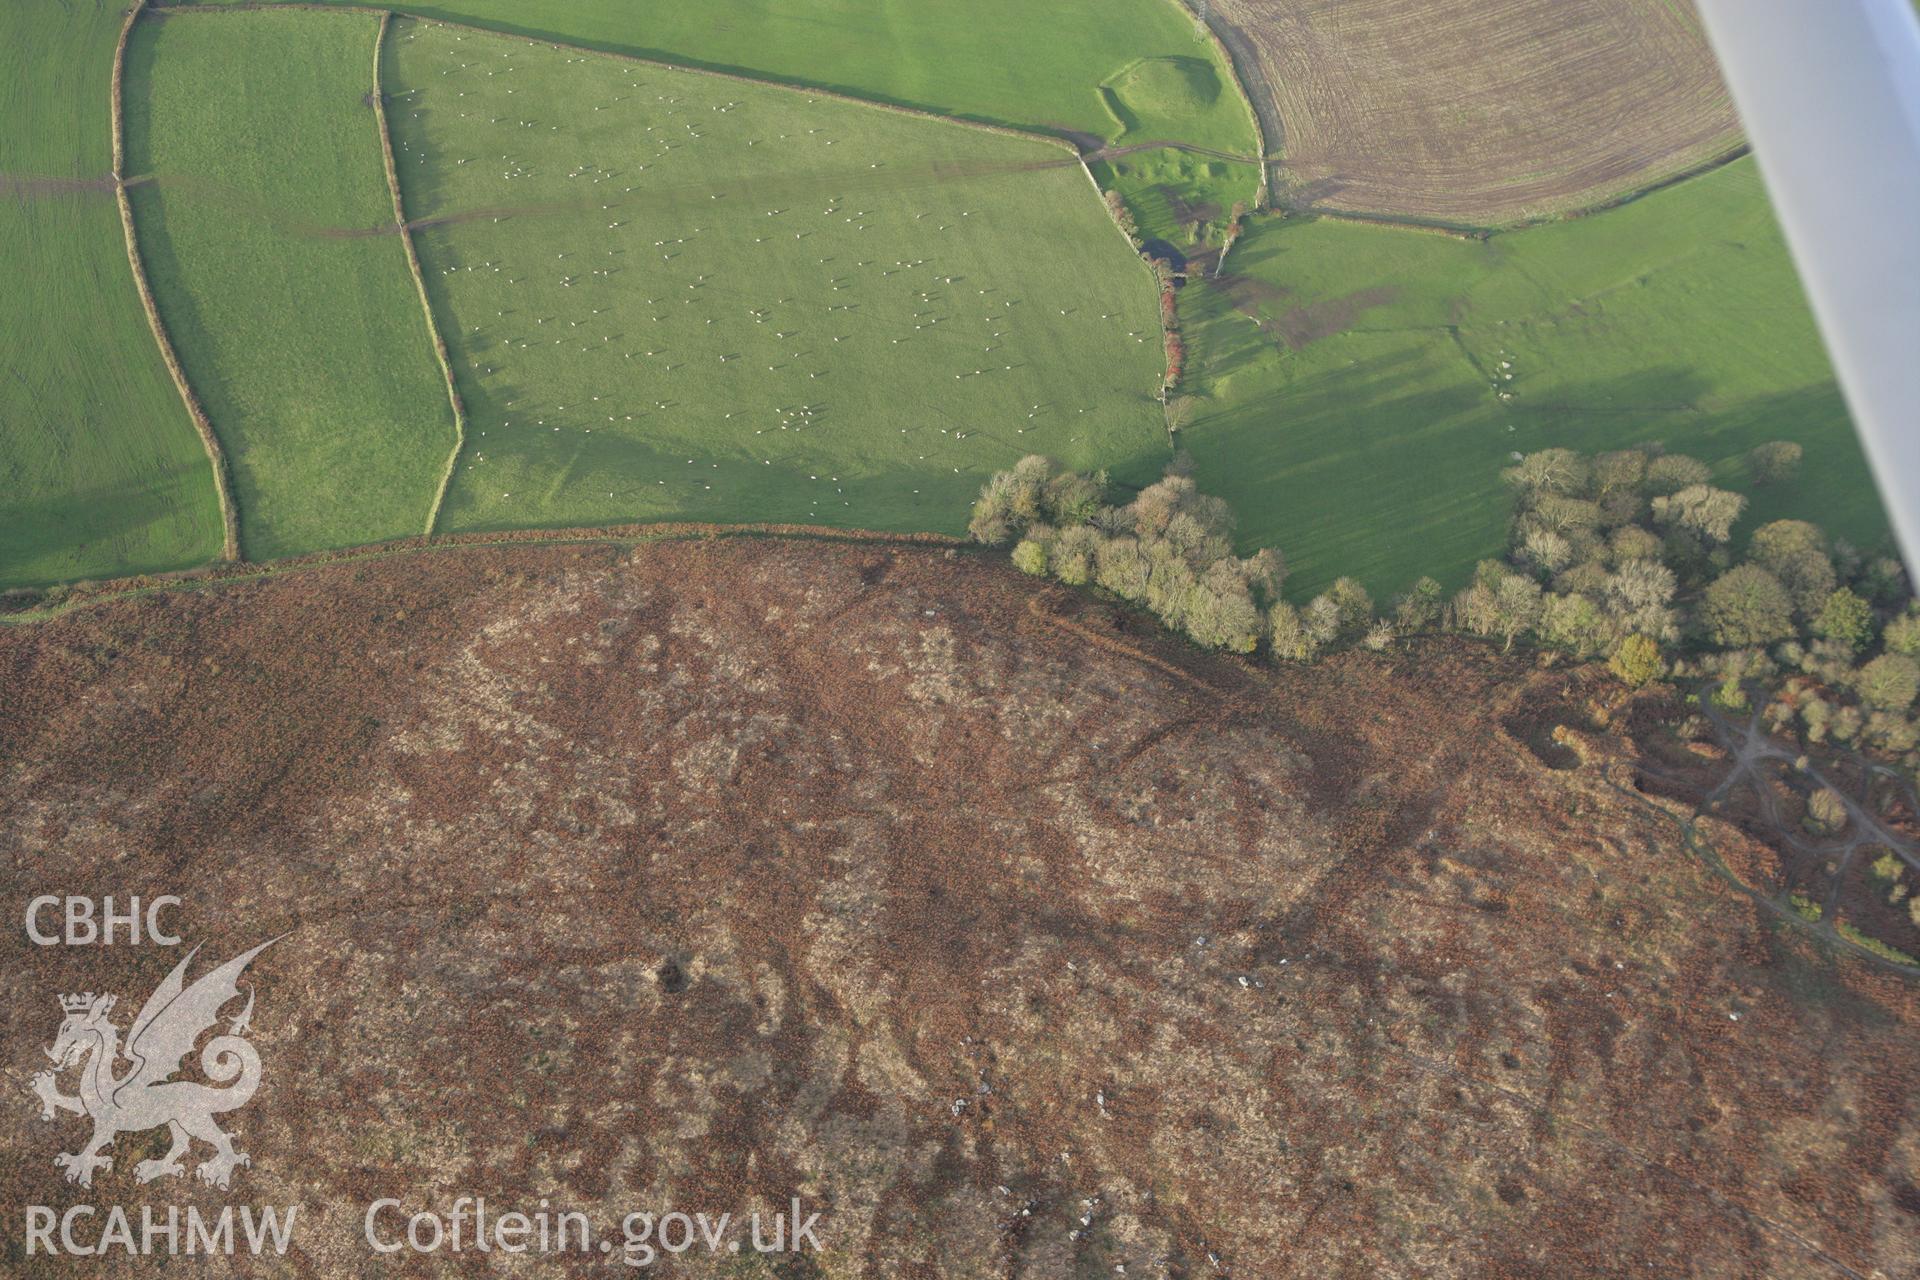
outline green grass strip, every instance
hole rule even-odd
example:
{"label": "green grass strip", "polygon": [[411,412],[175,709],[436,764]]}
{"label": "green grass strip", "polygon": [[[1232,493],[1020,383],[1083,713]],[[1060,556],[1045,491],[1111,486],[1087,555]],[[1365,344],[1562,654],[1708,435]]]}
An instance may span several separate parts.
{"label": "green grass strip", "polygon": [[274,558],[418,533],[443,475],[454,416],[409,264],[382,155],[373,87],[379,13],[282,9],[232,12],[163,8],[136,26],[126,53],[126,154],[129,194],[152,292],[178,357],[224,446],[233,471],[241,552],[249,559]]}
{"label": "green grass strip", "polygon": [[232,562],[240,559],[237,507],[234,500],[227,459],[220,442],[185,373],[159,313],[140,252],[134,217],[125,177],[124,71],[128,41],[146,6],[146,0],[136,0],[125,16],[114,52],[111,98],[113,166],[114,187],[129,263],[144,312],[163,361],[208,457],[222,518],[222,558]]}
{"label": "green grass strip", "polygon": [[0,279],[0,588],[170,570],[206,563],[222,553],[222,513],[205,452],[155,341],[130,264],[115,188],[113,83],[116,52],[126,19],[126,6],[78,5],[52,0],[12,0],[0,6],[0,240],[7,267]]}

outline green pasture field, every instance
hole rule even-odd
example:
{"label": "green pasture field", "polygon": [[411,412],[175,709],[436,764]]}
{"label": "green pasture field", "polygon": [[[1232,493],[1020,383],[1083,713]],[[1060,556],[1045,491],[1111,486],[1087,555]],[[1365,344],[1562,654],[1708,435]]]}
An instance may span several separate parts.
{"label": "green pasture field", "polygon": [[1177,0],[974,0],[964,5],[931,0],[712,0],[697,4],[634,4],[627,0],[399,0],[394,10],[612,52],[781,80],[995,124],[1079,133],[1111,141],[1175,140],[1249,155],[1255,150],[1253,123],[1209,43]]}
{"label": "green pasture field", "polygon": [[1297,572],[1289,591],[1314,592],[1342,573],[1357,575],[1377,593],[1395,592],[1426,572],[1458,585],[1479,558],[1502,552],[1509,501],[1498,475],[1513,453],[1562,446],[1592,452],[1654,441],[1712,463],[1723,483],[1749,489],[1741,456],[1765,440],[1796,440],[1807,450],[1802,478],[1783,488],[1759,491],[1743,527],[1791,514],[1869,546],[1885,537],[1886,522],[1818,333],[1753,164],[1747,160],[1600,215],[1476,241],[1324,219],[1259,218],[1233,250],[1224,279],[1184,288],[1181,309],[1197,410],[1181,441],[1196,457],[1200,482],[1236,505],[1244,542],[1283,547]]}
{"label": "green pasture field", "polygon": [[110,94],[113,52],[122,16],[116,9],[43,0],[11,0],[0,7],[0,249],[6,264],[0,275],[0,588],[186,567],[217,557],[223,541],[211,465],[165,369],[138,300],[111,184]]}
{"label": "green pasture field", "polygon": [[[1247,157],[1257,150],[1256,124],[1215,50],[1178,0],[967,0],[707,0],[693,4],[635,4],[627,0],[399,0],[396,10],[598,49],[781,80],[989,123],[1060,133],[1109,144],[1179,142]],[[1249,164],[1229,167],[1209,182],[1183,188],[1186,197],[1225,208],[1254,198],[1259,171]],[[1148,233],[1172,239],[1173,225],[1154,220],[1162,194],[1130,169],[1114,178]]]}
{"label": "green pasture field", "polygon": [[400,20],[389,35],[385,76],[405,198],[428,283],[468,409],[468,438],[442,512],[442,529],[566,526],[657,519],[763,520],[957,531],[983,478],[1032,451],[1138,482],[1157,473],[1169,451],[1154,393],[1163,367],[1153,285],[1065,148],[798,91],[661,68],[438,24]]}
{"label": "green pasture field", "polygon": [[455,440],[451,407],[395,222],[371,97],[378,19],[361,13],[263,10],[144,18],[136,27],[127,63],[127,166],[152,180],[133,188],[136,224],[159,309],[185,369],[232,461],[243,554],[264,559],[421,533]]}

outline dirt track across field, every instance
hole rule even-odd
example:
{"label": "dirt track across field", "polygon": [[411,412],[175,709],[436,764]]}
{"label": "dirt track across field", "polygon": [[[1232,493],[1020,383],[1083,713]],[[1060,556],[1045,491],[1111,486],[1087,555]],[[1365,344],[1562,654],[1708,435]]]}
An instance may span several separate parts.
{"label": "dirt track across field", "polygon": [[1214,0],[1214,22],[1245,75],[1275,159],[1275,204],[1469,226],[1494,227],[1601,205],[1732,154],[1741,144],[1737,120],[1690,0]]}

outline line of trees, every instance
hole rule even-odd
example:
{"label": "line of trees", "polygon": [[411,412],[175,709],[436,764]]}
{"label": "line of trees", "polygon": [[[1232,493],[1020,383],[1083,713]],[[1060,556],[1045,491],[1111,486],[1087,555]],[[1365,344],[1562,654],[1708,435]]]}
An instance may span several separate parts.
{"label": "line of trees", "polygon": [[1184,377],[1186,354],[1184,342],[1179,326],[1176,274],[1172,265],[1163,259],[1149,255],[1145,258],[1154,274],[1159,292],[1159,318],[1163,333],[1165,365],[1162,396],[1163,400],[1177,388]]}
{"label": "line of trees", "polygon": [[[1920,613],[1898,560],[1864,553],[1803,520],[1775,520],[1735,539],[1749,499],[1715,484],[1711,469],[1697,459],[1652,447],[1586,455],[1558,448],[1518,457],[1503,477],[1515,496],[1508,553],[1480,564],[1468,585],[1450,598],[1428,577],[1382,608],[1350,577],[1300,605],[1282,598],[1286,562],[1276,550],[1236,556],[1228,504],[1196,489],[1185,455],[1127,504],[1113,504],[1105,475],[1072,473],[1036,455],[991,478],[974,505],[969,531],[981,543],[1010,546],[1018,569],[1073,585],[1094,585],[1151,610],[1168,626],[1207,648],[1301,662],[1350,644],[1383,650],[1402,637],[1443,629],[1605,661],[1619,678],[1635,687],[1668,677],[1715,680],[1721,705],[1746,708],[1753,689],[1763,692],[1763,713],[1774,730],[1869,748],[1920,765],[1920,733],[1911,715],[1920,694]],[[1790,481],[1801,463],[1800,446],[1781,441],[1755,449],[1746,461],[1754,485]]]}
{"label": "line of trees", "polygon": [[1024,573],[1055,578],[1072,586],[1094,584],[1152,611],[1166,625],[1207,648],[1246,654],[1255,652],[1267,631],[1267,612],[1277,605],[1286,569],[1279,553],[1264,550],[1243,558],[1234,554],[1232,512],[1224,500],[1198,492],[1183,456],[1161,478],[1121,507],[1110,503],[1106,473],[1089,475],[1061,469],[1037,454],[994,476],[974,503],[969,528],[975,540],[991,545],[1012,545],[1012,563]]}
{"label": "line of trees", "polygon": [[968,531],[977,542],[1011,547],[1013,564],[1023,572],[1076,586],[1093,585],[1150,610],[1167,626],[1205,648],[1243,654],[1265,650],[1282,660],[1309,661],[1334,648],[1357,643],[1382,651],[1400,635],[1430,630],[1443,622],[1448,606],[1439,583],[1424,577],[1381,617],[1369,592],[1355,579],[1344,577],[1300,607],[1281,597],[1288,569],[1280,551],[1264,548],[1245,558],[1235,554],[1233,511],[1223,499],[1200,492],[1191,476],[1192,461],[1181,452],[1158,481],[1121,506],[1112,504],[1106,473],[1085,474],[1064,469],[1036,454],[991,477],[973,505]]}
{"label": "line of trees", "polygon": [[1282,659],[1307,660],[1348,641],[1384,649],[1401,629],[1425,630],[1438,621],[1444,605],[1440,585],[1426,578],[1396,604],[1397,623],[1377,617],[1371,596],[1355,579],[1343,578],[1300,609],[1281,598],[1287,567],[1279,551],[1265,548],[1243,558],[1235,553],[1232,510],[1223,499],[1200,492],[1191,476],[1191,460],[1179,454],[1160,479],[1122,506],[1112,504],[1105,472],[1091,475],[1061,469],[1044,456],[1032,455],[988,481],[973,506],[969,528],[974,539],[988,545],[1011,545],[1014,566],[1031,575],[1053,577],[1069,585],[1094,585],[1151,610],[1165,625],[1206,648],[1250,655],[1265,646]]}

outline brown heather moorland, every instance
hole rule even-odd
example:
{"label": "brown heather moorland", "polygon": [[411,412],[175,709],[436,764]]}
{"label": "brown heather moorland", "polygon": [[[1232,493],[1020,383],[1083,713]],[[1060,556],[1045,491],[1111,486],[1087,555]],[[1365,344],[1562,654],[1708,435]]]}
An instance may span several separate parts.
{"label": "brown heather moorland", "polygon": [[1737,119],[1690,0],[1214,0],[1217,28],[1244,70],[1274,159],[1276,204],[1474,226],[1496,226],[1598,205],[1724,156],[1740,144]]}
{"label": "brown heather moorland", "polygon": [[[25,1087],[58,1023],[57,991],[115,991],[128,1016],[180,955],[151,947],[35,948],[11,925],[0,948],[0,1031],[12,1104],[0,1109],[0,1200],[10,1224],[27,1204],[301,1204],[293,1251],[243,1273],[323,1277],[490,1273],[500,1255],[376,1259],[360,1239],[365,1204],[384,1195],[445,1212],[456,1195],[587,1210],[604,1226],[629,1209],[770,1210],[795,1194],[821,1212],[826,1255],[779,1264],[694,1253],[648,1274],[743,1277],[1246,1277],[1913,1276],[1920,1267],[1920,1019],[1915,986],[1877,963],[1821,951],[1687,852],[1667,801],[1635,791],[1636,748],[1606,727],[1540,734],[1594,699],[1598,680],[1453,641],[1275,671],[1195,654],[1130,616],[966,554],[899,546],[736,540],[609,546],[478,547],[319,567],[94,605],[0,633],[0,869],[10,912],[38,892],[181,894],[173,920],[207,965],[284,931],[251,971],[264,1084],[229,1121],[254,1159],[224,1194],[186,1180],[136,1188],[130,1167],[165,1140],[126,1134],[91,1191],[63,1185],[50,1160],[85,1134],[78,1118],[43,1123]],[[1724,822],[1713,833],[1731,864],[1760,874],[1767,849]],[[550,1260],[528,1273],[613,1275],[599,1257]],[[117,1256],[94,1271],[145,1273]]]}

